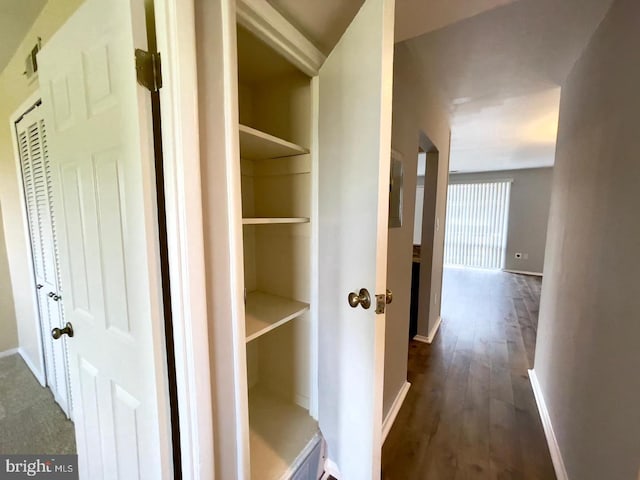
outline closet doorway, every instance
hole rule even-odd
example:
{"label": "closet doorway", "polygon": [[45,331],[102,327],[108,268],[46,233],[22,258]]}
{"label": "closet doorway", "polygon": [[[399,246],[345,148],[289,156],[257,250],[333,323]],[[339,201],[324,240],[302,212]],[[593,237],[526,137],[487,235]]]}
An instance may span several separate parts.
{"label": "closet doorway", "polygon": [[39,316],[39,340],[44,360],[46,386],[51,390],[56,402],[68,418],[73,419],[73,415],[68,362],[67,338],[64,334],[55,342],[51,335],[54,329],[63,329],[65,325],[63,299],[63,290],[60,279],[58,246],[56,240],[56,218],[52,202],[52,175],[47,138],[47,126],[42,112],[41,101],[37,99],[15,123],[15,130],[19,163],[22,179],[24,214],[27,220],[30,249],[30,259],[33,275],[34,298]]}

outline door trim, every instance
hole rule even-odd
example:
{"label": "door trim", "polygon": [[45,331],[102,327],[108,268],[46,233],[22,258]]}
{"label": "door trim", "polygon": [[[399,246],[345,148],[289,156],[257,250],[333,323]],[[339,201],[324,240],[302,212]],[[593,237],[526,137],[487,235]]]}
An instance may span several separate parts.
{"label": "door trim", "polygon": [[168,250],[176,376],[179,414],[180,446],[182,457],[182,479],[214,478],[213,408],[206,292],[205,259],[200,163],[194,1],[168,0],[154,0],[157,45],[163,61],[163,87],[159,90],[162,115],[162,139]]}
{"label": "door trim", "polygon": [[319,50],[299,31],[269,3],[258,0],[237,0],[236,5],[237,22],[249,30],[276,50],[283,54],[286,58],[311,77],[317,76],[320,68],[326,59],[325,55]]}
{"label": "door trim", "polygon": [[[26,259],[28,274],[29,287],[31,294],[30,311],[26,313],[32,317],[36,332],[38,347],[38,359],[31,358],[20,343],[20,337],[18,340],[20,353],[41,386],[46,387],[46,376],[44,364],[44,348],[42,334],[42,327],[35,287],[36,283],[32,247],[30,241],[30,234],[25,200],[25,195],[16,128],[16,124],[25,113],[29,110],[39,101],[41,96],[38,88],[25,99],[9,118],[11,137],[16,173],[16,179],[18,191],[22,224],[22,228],[25,242],[24,246],[27,253]],[[16,290],[13,280],[12,272],[10,272],[12,279],[12,292]],[[16,318],[16,322],[19,323],[25,319]]]}

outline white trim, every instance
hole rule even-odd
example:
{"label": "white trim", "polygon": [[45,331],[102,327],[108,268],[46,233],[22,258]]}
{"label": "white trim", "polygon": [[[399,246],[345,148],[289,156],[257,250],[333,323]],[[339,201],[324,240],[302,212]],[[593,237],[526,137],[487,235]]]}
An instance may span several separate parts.
{"label": "white trim", "polygon": [[194,2],[175,0],[155,0],[156,37],[163,64],[163,87],[160,91],[167,230],[176,375],[179,415],[182,473],[184,480],[214,478],[212,400],[208,332],[208,325],[201,186]]}
{"label": "white trim", "polygon": [[39,372],[30,358],[23,348],[19,347],[18,352],[40,384],[44,387],[46,387],[46,380],[45,376],[43,372]]}
{"label": "white trim", "polygon": [[318,136],[319,126],[319,76],[311,79],[310,87],[311,91],[311,143],[310,147],[311,163],[311,242],[310,246],[311,260],[310,300],[311,324],[310,347],[310,360],[309,364],[310,378],[309,414],[317,421],[319,420],[318,410],[319,396],[318,390],[319,386],[319,367],[318,363],[319,341],[319,315],[318,311],[320,302],[319,297],[319,176],[319,140]]}
{"label": "white trim", "polygon": [[432,343],[438,331],[441,324],[442,320],[441,316],[438,316],[434,325],[426,337],[422,335],[414,335],[413,340],[425,343],[430,344]]}
{"label": "white trim", "polygon": [[342,479],[341,478],[341,474],[339,469],[336,463],[330,459],[326,457],[324,464],[324,474],[321,478],[321,480],[327,480],[331,476],[338,480]]}
{"label": "white trim", "polygon": [[325,55],[321,52],[301,33],[294,27],[274,8],[264,0],[238,0],[236,6],[237,21],[268,44],[276,49],[285,57],[308,75],[312,77],[318,75],[319,70],[326,59]]}
{"label": "white trim", "polygon": [[434,325],[430,331],[427,340],[428,344],[432,343],[438,331],[442,321],[442,317],[438,316]]}
{"label": "white trim", "polygon": [[212,413],[215,447],[216,477],[245,479],[250,477],[248,394],[246,366],[246,343],[244,313],[244,284],[242,238],[242,222],[237,77],[236,0],[196,1],[196,36],[198,84],[197,92],[199,112],[197,130],[204,133],[199,138],[201,178],[197,185],[208,185],[202,192],[204,241],[205,249],[204,267],[206,272],[207,331],[210,341],[210,376],[213,404]]}
{"label": "white trim", "polygon": [[392,427],[403,404],[406,397],[411,386],[410,382],[405,382],[399,391],[392,405],[383,422],[382,433],[382,443],[386,440],[388,434]]}
{"label": "white trim", "polygon": [[539,383],[534,369],[528,370],[531,384],[540,416],[551,456],[555,472],[558,480],[568,480],[568,477],[561,453],[544,398],[541,387]]}
{"label": "white trim", "polygon": [[507,269],[506,268],[501,270],[504,272],[518,274],[535,276],[539,276],[542,277],[544,273],[539,272],[523,271],[519,270]]}
{"label": "white trim", "polygon": [[449,172],[449,184],[459,185],[462,184],[475,184],[496,183],[500,182],[509,183],[514,183],[514,178],[508,177],[501,177],[482,179],[452,179],[451,176],[473,174],[472,172],[454,172],[456,173]]}
{"label": "white trim", "polygon": [[[29,357],[28,361],[21,346],[20,333],[20,326],[18,325],[18,334],[19,350],[21,355],[40,383],[44,386],[46,385],[46,373],[44,354],[44,342],[42,334],[42,326],[36,291],[34,287],[36,286],[35,271],[33,263],[33,256],[27,211],[25,203],[25,196],[21,165],[16,128],[15,124],[21,116],[41,99],[40,91],[38,89],[28,97],[9,118],[12,145],[13,149],[17,180],[21,217],[23,221],[23,231],[27,256],[26,260],[28,272],[28,277],[32,294],[32,310],[36,333],[38,346],[38,362],[41,368],[37,367]],[[12,292],[15,287],[12,278]],[[19,323],[22,319],[16,318],[16,322]]]}
{"label": "white trim", "polygon": [[19,353],[19,349],[17,348],[14,348],[10,349],[0,352],[0,358],[4,358]]}

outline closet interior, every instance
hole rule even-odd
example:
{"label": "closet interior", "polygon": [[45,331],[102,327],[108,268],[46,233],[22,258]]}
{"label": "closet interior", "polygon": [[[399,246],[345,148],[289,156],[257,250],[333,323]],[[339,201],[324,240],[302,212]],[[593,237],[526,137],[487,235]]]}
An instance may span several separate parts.
{"label": "closet interior", "polygon": [[247,29],[237,25],[239,125],[245,296],[245,319],[251,466],[252,478],[313,478],[303,471],[318,465],[321,440],[317,421],[310,415],[312,367],[311,348],[312,321],[310,311],[311,283],[312,164],[310,151],[313,137],[312,80]]}

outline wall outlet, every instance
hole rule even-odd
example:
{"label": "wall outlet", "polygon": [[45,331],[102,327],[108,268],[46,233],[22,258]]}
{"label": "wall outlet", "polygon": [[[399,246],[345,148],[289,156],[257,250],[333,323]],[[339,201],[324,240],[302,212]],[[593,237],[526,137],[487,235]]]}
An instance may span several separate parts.
{"label": "wall outlet", "polygon": [[522,253],[518,252],[516,253],[515,253],[514,257],[517,259],[522,259],[523,256]]}

